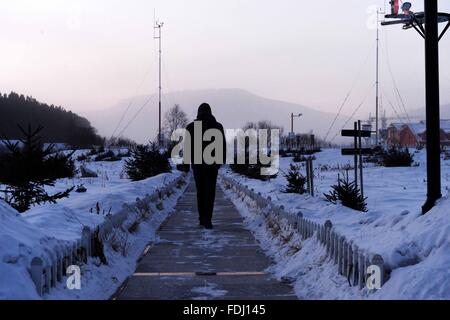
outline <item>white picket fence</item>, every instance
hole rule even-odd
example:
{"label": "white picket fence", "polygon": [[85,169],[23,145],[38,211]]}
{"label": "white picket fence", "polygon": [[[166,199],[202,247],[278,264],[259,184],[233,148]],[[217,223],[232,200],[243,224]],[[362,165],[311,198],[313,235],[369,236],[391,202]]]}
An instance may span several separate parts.
{"label": "white picket fence", "polygon": [[225,175],[220,176],[225,185],[241,196],[250,198],[261,210],[260,212],[266,215],[275,215],[280,219],[286,219],[289,224],[300,233],[303,240],[315,236],[317,239],[326,249],[327,256],[337,265],[337,269],[339,274],[346,277],[351,286],[357,286],[361,289],[365,287],[369,276],[367,270],[369,266],[376,266],[379,268],[381,277],[380,282],[381,287],[385,281],[385,272],[384,261],[381,255],[367,252],[361,249],[354,243],[348,240],[337,232],[333,226],[331,221],[327,220],[324,224],[320,224],[303,217],[302,212],[293,213],[285,211],[283,206],[277,206],[273,204],[270,197],[265,197],[244,185]]}
{"label": "white picket fence", "polygon": [[[91,230],[89,227],[85,226],[82,230],[80,239],[73,242],[62,241],[58,246],[46,252],[46,256],[36,256],[30,261],[29,271],[32,279],[35,284],[38,293],[41,297],[50,292],[51,288],[55,287],[57,283],[62,281],[66,275],[67,266],[86,263],[88,258],[97,255],[94,251],[94,234],[95,230]],[[144,207],[148,207],[150,203],[156,203],[171,195],[174,188],[187,177],[185,172],[181,176],[175,179],[162,188],[155,191],[151,194],[142,199],[137,198],[135,203],[131,205],[124,205],[121,211],[114,214],[107,215],[104,221],[101,225],[97,226],[101,239],[105,239],[115,228],[120,228],[129,216],[133,209],[139,210]]]}

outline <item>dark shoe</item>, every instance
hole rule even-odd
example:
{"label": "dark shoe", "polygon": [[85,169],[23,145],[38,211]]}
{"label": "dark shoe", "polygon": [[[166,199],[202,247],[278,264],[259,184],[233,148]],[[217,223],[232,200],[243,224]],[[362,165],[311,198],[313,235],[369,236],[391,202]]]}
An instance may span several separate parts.
{"label": "dark shoe", "polygon": [[213,229],[213,226],[211,222],[205,222],[204,225],[205,229]]}

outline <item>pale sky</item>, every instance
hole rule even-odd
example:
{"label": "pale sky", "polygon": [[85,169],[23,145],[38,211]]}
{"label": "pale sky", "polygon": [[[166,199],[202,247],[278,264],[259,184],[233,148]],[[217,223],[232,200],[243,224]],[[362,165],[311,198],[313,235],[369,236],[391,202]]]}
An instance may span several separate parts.
{"label": "pale sky", "polygon": [[[110,107],[121,99],[140,94],[155,93],[157,88],[157,43],[153,38],[153,11],[165,24],[163,28],[163,87],[165,92],[194,89],[223,88],[241,88],[262,96],[301,104],[317,109],[335,112],[355,79],[359,69],[363,67],[352,96],[343,113],[350,114],[355,106],[368,94],[368,100],[361,110],[365,115],[373,109],[375,58],[375,29],[370,27],[373,20],[373,8],[384,5],[385,0],[329,0],[317,1],[295,0],[152,0],[0,0],[0,38],[2,42],[0,54],[0,93],[14,91],[32,96],[46,103],[61,105],[76,112]],[[389,52],[391,68],[409,110],[424,106],[424,53],[423,40],[414,30],[402,31],[399,25],[381,29],[381,81],[386,99],[394,100],[392,82],[386,65],[386,48]],[[450,103],[450,33],[440,42],[441,62],[441,103]],[[440,10],[450,12],[450,2],[440,0]],[[423,1],[413,1],[413,10],[422,11]]]}

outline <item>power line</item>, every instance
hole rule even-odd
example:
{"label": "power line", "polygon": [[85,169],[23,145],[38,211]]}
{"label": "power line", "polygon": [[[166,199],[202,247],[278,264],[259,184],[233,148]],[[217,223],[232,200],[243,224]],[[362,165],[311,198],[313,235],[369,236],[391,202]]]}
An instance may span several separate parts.
{"label": "power line", "polygon": [[154,96],[150,96],[145,102],[138,110],[135,114],[129,121],[126,126],[122,129],[118,135],[120,137],[131,124],[137,117],[142,111],[148,103],[152,100]]}
{"label": "power line", "polygon": [[408,122],[410,124],[412,123],[407,110],[403,99],[398,88],[390,63],[389,53],[387,44],[386,42],[385,55],[386,53],[386,58],[388,69],[394,88],[394,96],[398,99],[398,103],[400,107],[405,114]]}
{"label": "power line", "polygon": [[347,93],[345,97],[338,110],[338,112],[332,122],[325,136],[324,140],[326,141],[327,138],[339,116],[340,115],[343,108],[355,87],[358,80],[362,72],[363,68],[367,62],[368,59],[371,54],[373,45],[372,45],[368,53],[360,66],[360,67],[352,84],[350,89]]}
{"label": "power line", "polygon": [[[345,128],[345,127],[350,121],[354,116],[359,109],[360,109],[367,99],[371,91],[372,90],[368,90],[368,91],[361,102],[354,110],[342,127],[341,130]],[[339,131],[330,141],[331,142],[333,142],[335,138],[339,135]],[[372,89],[375,85],[374,83],[371,88]]]}
{"label": "power line", "polygon": [[126,108],[122,114],[119,121],[112,134],[110,139],[113,139],[117,131],[125,118],[126,115],[130,109],[136,99],[138,93],[142,87],[151,70],[151,66],[150,66],[145,74],[143,79],[140,84],[137,88],[134,95],[133,96],[132,100],[129,101],[129,103]]}

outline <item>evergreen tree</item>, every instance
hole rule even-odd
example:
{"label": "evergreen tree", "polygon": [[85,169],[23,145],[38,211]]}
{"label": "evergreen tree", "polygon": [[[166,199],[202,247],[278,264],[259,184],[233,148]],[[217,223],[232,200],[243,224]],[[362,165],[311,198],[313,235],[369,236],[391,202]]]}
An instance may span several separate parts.
{"label": "evergreen tree", "polygon": [[359,211],[366,212],[367,210],[366,198],[363,197],[360,190],[354,182],[349,182],[348,173],[345,179],[343,179],[338,176],[338,183],[332,186],[332,191],[328,194],[324,194],[326,200],[334,204],[338,203],[340,201],[342,205]]}
{"label": "evergreen tree", "polygon": [[382,156],[382,162],[383,166],[388,167],[409,167],[412,165],[413,161],[413,156],[409,151],[407,148],[403,149],[398,148],[394,147],[391,147],[388,151],[384,152]]}
{"label": "evergreen tree", "polygon": [[39,135],[43,128],[41,125],[34,132],[29,125],[27,132],[19,125],[19,129],[25,137],[18,142],[14,142],[4,141],[7,151],[2,156],[0,163],[0,182],[6,186],[2,191],[5,195],[3,199],[14,208],[20,212],[25,212],[33,205],[38,205],[42,203],[56,203],[56,200],[63,198],[68,197],[73,188],[50,195],[45,190],[45,186],[54,186],[56,179],[65,176],[73,176],[74,172],[74,168],[73,161],[69,161],[69,157],[60,155],[52,155],[53,151],[54,145],[50,145],[44,148]]}
{"label": "evergreen tree", "polygon": [[21,131],[17,129],[17,124],[26,127],[29,123],[34,127],[41,125],[45,127],[45,131],[41,132],[41,137],[44,142],[63,143],[67,143],[77,147],[83,147],[102,144],[102,139],[96,132],[88,120],[76,114],[61,107],[42,103],[31,97],[29,97],[12,92],[9,94],[0,94],[0,134],[4,136],[8,139],[20,139],[22,135]]}
{"label": "evergreen tree", "polygon": [[288,183],[288,184],[285,190],[286,193],[295,193],[302,194],[306,192],[305,187],[306,179],[300,172],[300,167],[295,165],[291,164],[290,163],[290,168],[287,174],[285,175],[284,175]]}
{"label": "evergreen tree", "polygon": [[125,169],[129,177],[133,181],[138,181],[163,173],[172,171],[169,161],[169,154],[167,151],[161,152],[156,143],[151,143],[147,145],[136,145],[131,151],[131,158],[125,161]]}

